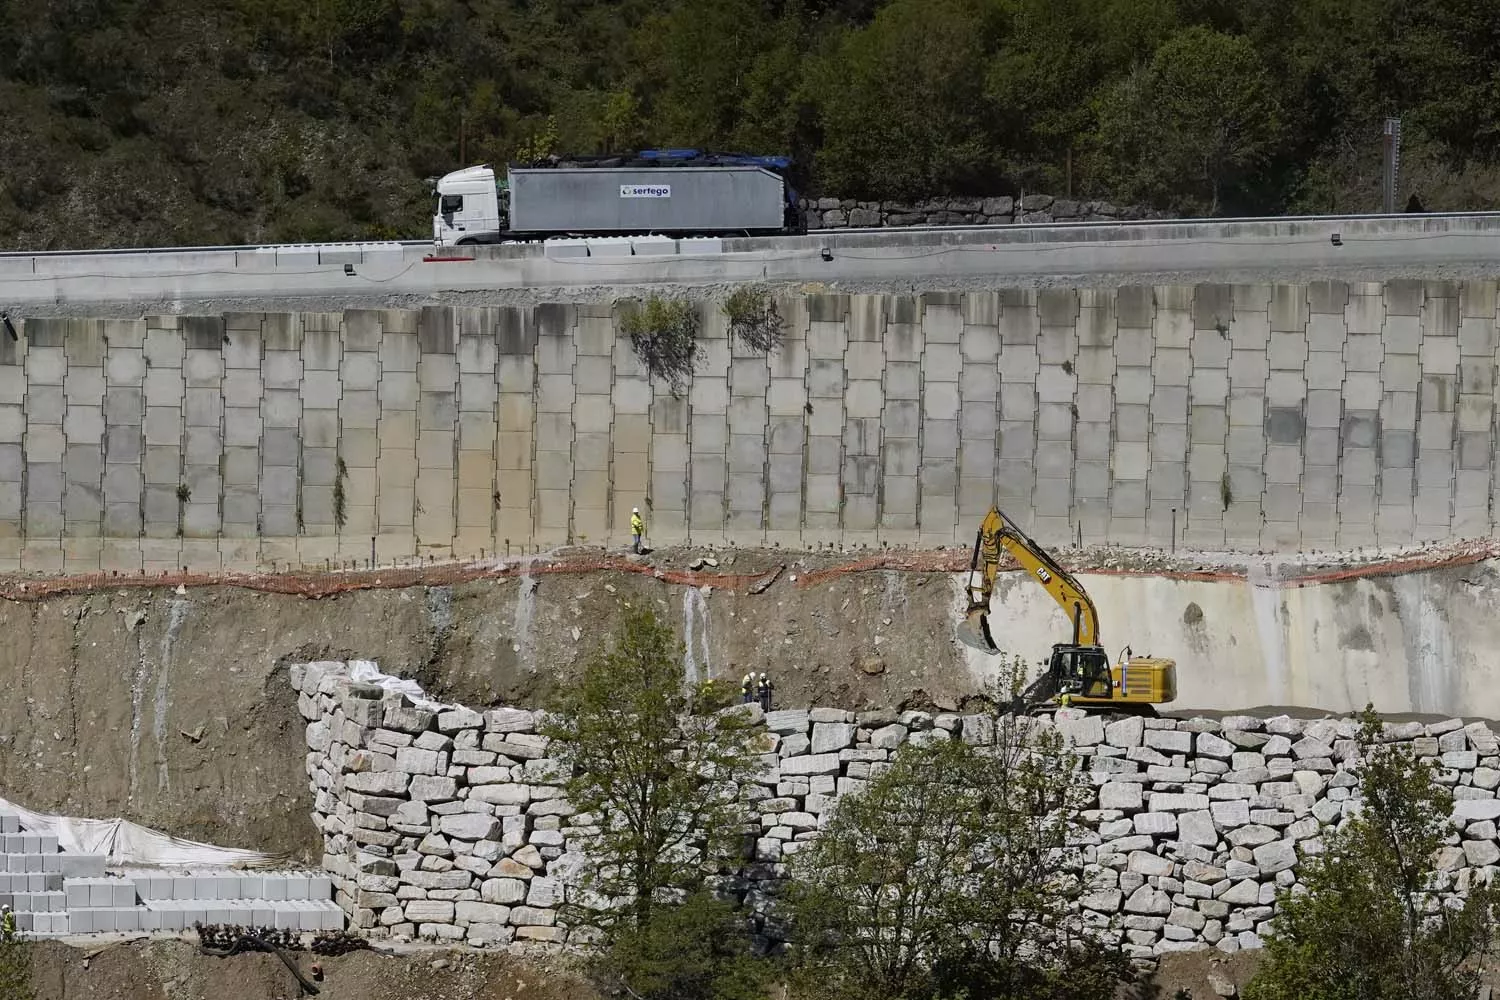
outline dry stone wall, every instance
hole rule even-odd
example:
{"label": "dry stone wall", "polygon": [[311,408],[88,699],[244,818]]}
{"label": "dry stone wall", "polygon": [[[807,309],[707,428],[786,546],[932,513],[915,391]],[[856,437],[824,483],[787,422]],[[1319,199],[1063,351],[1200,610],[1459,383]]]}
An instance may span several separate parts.
{"label": "dry stone wall", "polygon": [[941,198],[913,202],[863,201],[826,197],[804,199],[801,204],[809,229],[828,228],[901,227],[931,225],[1004,225],[1018,223],[1035,223],[1153,219],[1172,218],[1170,214],[1134,206],[1123,206],[1105,201],[1060,198],[1044,194],[977,198]]}
{"label": "dry stone wall", "polygon": [[[292,668],[301,711],[307,721],[308,771],[325,848],[324,864],[353,926],[373,936],[440,939],[495,945],[516,941],[567,942],[571,932],[558,921],[558,906],[583,861],[582,844],[594,821],[565,802],[534,712],[513,708],[428,710],[374,685],[351,682],[347,664],[326,662]],[[1082,840],[1082,859],[1092,880],[1082,904],[1088,924],[1141,960],[1174,951],[1257,948],[1274,916],[1277,891],[1298,885],[1298,863],[1323,851],[1327,833],[1359,809],[1357,724],[1349,720],[1237,716],[1220,719],[1132,719],[1106,724],[1098,717],[1062,717],[1056,725],[1081,756],[1097,793]],[[993,744],[998,720],[991,716],[819,708],[764,713],[768,750],[758,783],[742,791],[760,813],[760,833],[737,885],[755,913],[767,917],[788,858],[818,834],[841,795],[861,789],[906,741],[956,739]],[[1495,821],[1500,820],[1500,745],[1485,723],[1388,724],[1387,735],[1435,762],[1455,797],[1451,831],[1438,859],[1442,891],[1460,893],[1496,873],[1500,858]]]}

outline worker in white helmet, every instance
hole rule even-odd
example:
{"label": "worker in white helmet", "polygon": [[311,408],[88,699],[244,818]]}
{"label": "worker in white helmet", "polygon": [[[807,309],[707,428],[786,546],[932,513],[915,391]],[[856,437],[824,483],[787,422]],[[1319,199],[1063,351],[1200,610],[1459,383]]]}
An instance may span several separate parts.
{"label": "worker in white helmet", "polygon": [[631,519],[631,531],[633,538],[633,550],[635,554],[640,554],[642,546],[642,539],[645,529],[645,525],[640,513],[639,507],[633,507]]}

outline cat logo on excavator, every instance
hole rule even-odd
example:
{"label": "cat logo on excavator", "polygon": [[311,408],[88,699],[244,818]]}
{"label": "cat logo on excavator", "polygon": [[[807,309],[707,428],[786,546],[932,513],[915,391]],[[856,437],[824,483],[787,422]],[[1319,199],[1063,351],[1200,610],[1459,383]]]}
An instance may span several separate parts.
{"label": "cat logo on excavator", "polygon": [[1046,672],[1018,697],[1015,711],[1047,712],[1062,704],[1094,711],[1155,715],[1155,705],[1169,703],[1177,697],[1175,660],[1132,656],[1128,646],[1113,666],[1100,642],[1097,611],[1086,591],[1047,551],[1026,536],[1010,519],[993,506],[984,519],[976,538],[967,586],[968,608],[956,636],[962,643],[992,655],[1000,651],[990,632],[989,609],[1002,546],[1026,571],[1035,576],[1052,598],[1068,613],[1073,625],[1073,642],[1054,644]]}

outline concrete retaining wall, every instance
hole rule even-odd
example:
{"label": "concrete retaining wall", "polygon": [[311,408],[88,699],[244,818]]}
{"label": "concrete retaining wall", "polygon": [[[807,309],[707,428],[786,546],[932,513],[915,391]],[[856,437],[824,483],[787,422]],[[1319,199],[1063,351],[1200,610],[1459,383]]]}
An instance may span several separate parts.
{"label": "concrete retaining wall", "polygon": [[[562,799],[545,739],[534,735],[534,713],[516,709],[423,711],[397,695],[372,698],[369,685],[352,689],[345,663],[312,663],[291,671],[307,727],[308,771],[328,870],[353,925],[375,936],[422,937],[499,944],[519,939],[563,943],[571,932],[558,923],[558,906],[575,880],[590,822]],[[1299,862],[1324,850],[1324,835],[1358,808],[1356,723],[1236,716],[1218,720],[1133,719],[1106,725],[1098,718],[1068,718],[1057,725],[1079,752],[1098,790],[1082,852],[1092,889],[1082,902],[1090,925],[1142,959],[1173,951],[1256,948],[1274,915],[1276,892],[1296,885]],[[906,740],[959,739],[993,744],[998,720],[986,715],[869,712],[821,708],[765,714],[769,750],[759,782],[741,791],[761,814],[753,860],[739,874],[752,910],[764,914],[786,872],[784,860],[818,834],[842,794],[860,789]],[[1438,858],[1441,891],[1461,892],[1499,871],[1500,746],[1485,723],[1388,724],[1388,734],[1440,765],[1440,780],[1454,788],[1453,828]]]}
{"label": "concrete retaining wall", "polygon": [[233,568],[371,557],[439,556],[571,542],[625,543],[630,507],[644,507],[651,541],[802,545],[963,544],[994,497],[1044,542],[1173,543],[1254,549],[1339,548],[1487,535],[1495,530],[1496,283],[1179,286],[854,296],[814,294],[781,299],[787,340],[770,358],[730,342],[721,308],[703,304],[703,361],[682,399],[647,381],[609,306],[593,305],[146,318],[134,321],[28,320],[19,343],[0,336],[0,570]]}
{"label": "concrete retaining wall", "polygon": [[1344,216],[1168,222],[1067,222],[966,227],[830,229],[804,236],[666,240],[585,240],[463,248],[461,253],[434,256],[431,244],[391,243],[73,253],[0,254],[0,303],[13,319],[32,316],[135,319],[156,314],[184,316],[222,311],[276,312],[288,309],[409,308],[414,305],[508,306],[605,300],[643,294],[719,294],[738,284],[758,283],[793,292],[833,289],[876,294],[1071,286],[1104,289],[1121,283],[1137,285],[1206,282],[1253,284],[1343,281],[1494,279],[1500,254],[1500,212],[1444,215]]}

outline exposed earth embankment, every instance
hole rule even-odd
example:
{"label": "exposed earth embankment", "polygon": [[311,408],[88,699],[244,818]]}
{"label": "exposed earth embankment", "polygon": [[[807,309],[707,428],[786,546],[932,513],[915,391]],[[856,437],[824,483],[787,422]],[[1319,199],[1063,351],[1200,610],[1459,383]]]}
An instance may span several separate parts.
{"label": "exposed earth embankment", "polygon": [[[953,642],[968,552],[813,555],[770,551],[662,551],[641,562],[601,556],[597,549],[500,566],[431,567],[293,580],[198,578],[149,587],[121,578],[0,580],[0,683],[15,694],[0,707],[0,789],[29,808],[83,816],[120,816],[191,838],[313,857],[318,845],[305,792],[303,724],[283,673],[293,661],[370,658],[388,672],[417,678],[438,697],[477,706],[543,704],[553,684],[600,647],[625,604],[649,603],[683,632],[685,677],[737,680],[748,669],[771,675],[778,707],[962,709],[979,695],[998,664]],[[1284,562],[1102,550],[1063,554],[1099,603],[1105,643],[1177,659],[1180,709],[1234,712],[1272,705],[1341,713],[1372,700],[1381,711],[1481,718],[1500,717],[1491,651],[1500,643],[1494,566],[1484,548],[1410,554],[1401,562]],[[994,602],[994,634],[1005,649],[1035,661],[1069,631],[1056,607],[1018,575],[1003,575]]]}

